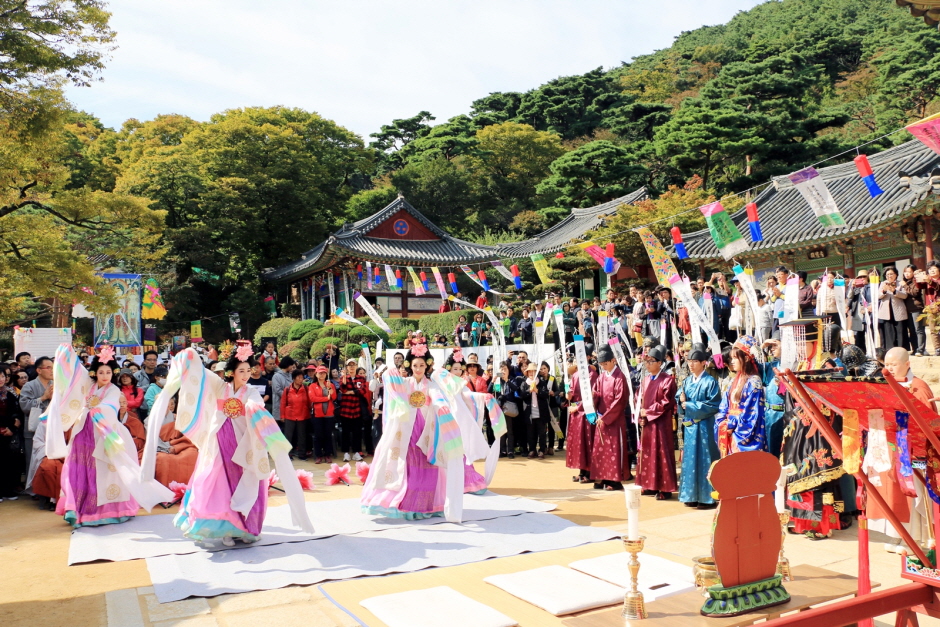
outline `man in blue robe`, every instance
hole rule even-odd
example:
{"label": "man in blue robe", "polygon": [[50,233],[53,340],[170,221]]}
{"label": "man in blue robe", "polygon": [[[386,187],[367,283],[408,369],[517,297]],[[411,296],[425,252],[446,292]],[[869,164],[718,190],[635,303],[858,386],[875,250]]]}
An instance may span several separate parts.
{"label": "man in blue robe", "polygon": [[714,508],[716,504],[712,494],[712,487],[707,477],[711,464],[720,458],[719,451],[713,435],[715,417],[721,402],[720,388],[716,379],[704,371],[709,357],[702,349],[694,349],[688,353],[686,362],[690,371],[677,394],[678,410],[684,436],[681,480],[678,499],[688,507],[707,509]]}

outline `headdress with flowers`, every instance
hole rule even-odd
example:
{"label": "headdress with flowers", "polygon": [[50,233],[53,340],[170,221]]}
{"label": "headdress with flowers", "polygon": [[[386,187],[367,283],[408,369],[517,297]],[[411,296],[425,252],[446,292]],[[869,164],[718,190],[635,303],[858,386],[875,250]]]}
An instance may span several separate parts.
{"label": "headdress with flowers", "polygon": [[239,345],[235,352],[235,356],[238,361],[244,362],[253,356],[253,349],[250,341],[239,341]]}

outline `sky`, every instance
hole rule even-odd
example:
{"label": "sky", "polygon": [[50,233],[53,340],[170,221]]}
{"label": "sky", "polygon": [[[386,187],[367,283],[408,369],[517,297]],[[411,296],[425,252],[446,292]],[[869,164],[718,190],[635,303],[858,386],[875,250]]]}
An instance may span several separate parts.
{"label": "sky", "polygon": [[583,73],[600,66],[610,68],[669,45],[681,31],[727,22],[736,13],[759,4],[760,0],[354,0],[114,0],[109,6],[118,43],[98,82],[86,88],[69,87],[67,96],[78,108],[97,115],[107,126],[118,128],[128,117],[146,121],[160,114],[178,113],[205,121],[214,113],[238,107],[283,105],[314,111],[367,138],[383,125],[428,110],[441,122],[469,110],[472,101],[498,91],[528,91],[556,77]]}

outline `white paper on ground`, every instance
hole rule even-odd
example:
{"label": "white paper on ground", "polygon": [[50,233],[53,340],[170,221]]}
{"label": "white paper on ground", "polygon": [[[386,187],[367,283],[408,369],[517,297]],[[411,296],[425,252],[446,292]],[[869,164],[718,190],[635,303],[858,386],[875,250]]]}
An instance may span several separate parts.
{"label": "white paper on ground", "polygon": [[510,574],[494,575],[483,580],[531,604],[541,608],[556,616],[617,604],[623,601],[625,589],[563,566],[554,565]]}
{"label": "white paper on ground", "polygon": [[[125,523],[95,527],[83,527],[72,532],[69,550],[69,565],[99,560],[119,561],[223,549],[219,546],[208,549],[183,536],[181,531],[173,525],[174,514],[137,516]],[[307,502],[306,507],[316,532],[313,536],[292,526],[289,506],[284,505],[268,509],[258,546],[307,541],[339,534],[349,535],[366,531],[379,531],[411,525],[433,525],[445,522],[442,517],[413,521],[408,521],[371,516],[361,513],[358,499],[345,499],[331,501]],[[556,505],[533,500],[487,492],[482,495],[464,494],[464,521],[471,521],[538,512],[552,511]],[[244,544],[236,543],[236,548],[245,548]]]}
{"label": "white paper on ground", "polygon": [[417,571],[428,568],[458,565],[528,552],[537,552],[572,547],[619,537],[619,533],[601,528],[580,526],[554,515],[545,513],[531,513],[460,524],[408,525],[398,529],[336,536],[304,542],[266,546],[252,546],[242,550],[206,552],[148,558],[147,565],[159,602],[177,601],[192,596],[210,597],[222,594],[274,589],[292,585],[310,585],[329,580],[341,580],[361,576]]}
{"label": "white paper on ground", "polygon": [[[643,553],[639,555],[640,568],[638,574],[638,586],[646,602],[652,601],[684,592],[694,588],[694,580],[691,567],[656,556]],[[623,588],[630,587],[629,555],[624,552],[572,562],[569,567]]]}
{"label": "white paper on ground", "polygon": [[468,597],[446,586],[410,591],[374,597],[363,600],[360,604],[385,623],[389,627],[512,627],[518,624],[515,620],[482,603]]}

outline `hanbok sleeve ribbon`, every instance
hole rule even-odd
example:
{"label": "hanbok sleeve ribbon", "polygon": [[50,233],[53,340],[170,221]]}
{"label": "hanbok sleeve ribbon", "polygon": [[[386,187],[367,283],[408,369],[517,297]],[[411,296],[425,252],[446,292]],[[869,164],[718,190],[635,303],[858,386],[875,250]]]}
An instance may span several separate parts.
{"label": "hanbok sleeve ribbon", "polygon": [[896,411],[896,422],[897,426],[896,443],[898,448],[900,468],[900,474],[904,477],[911,477],[913,473],[908,435],[909,414],[900,411]]}

